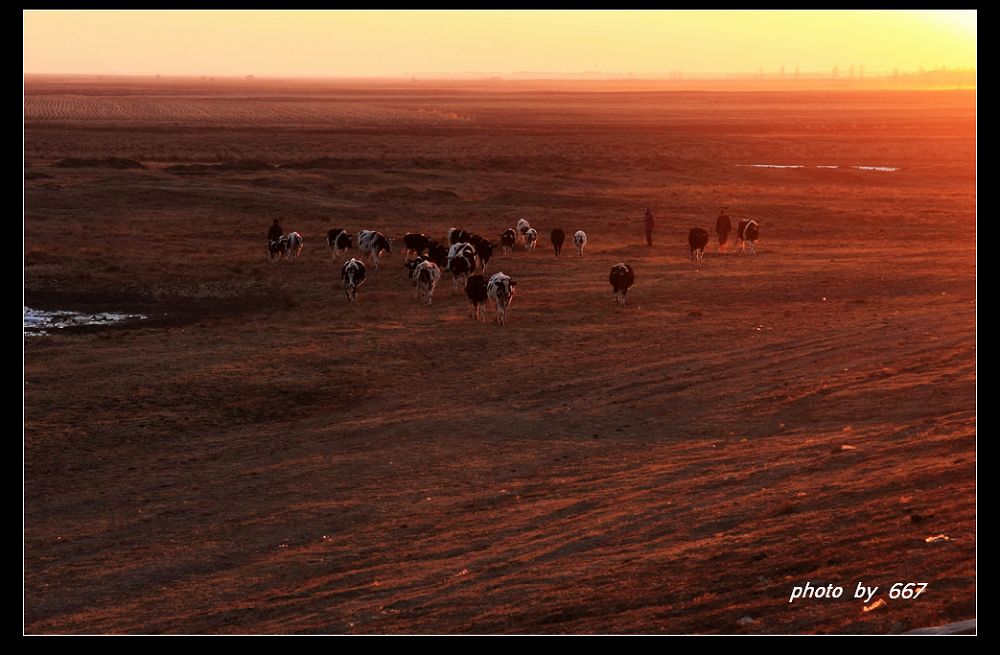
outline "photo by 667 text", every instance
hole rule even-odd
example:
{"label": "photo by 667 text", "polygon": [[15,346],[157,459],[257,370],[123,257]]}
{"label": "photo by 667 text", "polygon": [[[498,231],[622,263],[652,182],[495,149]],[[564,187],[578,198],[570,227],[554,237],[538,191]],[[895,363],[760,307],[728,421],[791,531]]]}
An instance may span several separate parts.
{"label": "photo by 667 text", "polygon": [[[809,581],[804,584],[793,586],[789,598],[788,603],[809,599],[838,599],[844,597],[845,587],[831,584],[823,585]],[[912,600],[918,598],[926,589],[929,583],[923,582],[897,582],[883,588],[883,593],[893,600]],[[868,586],[863,582],[858,582],[853,588],[853,596],[847,597],[862,600],[866,605],[873,600],[880,589],[878,585]]]}

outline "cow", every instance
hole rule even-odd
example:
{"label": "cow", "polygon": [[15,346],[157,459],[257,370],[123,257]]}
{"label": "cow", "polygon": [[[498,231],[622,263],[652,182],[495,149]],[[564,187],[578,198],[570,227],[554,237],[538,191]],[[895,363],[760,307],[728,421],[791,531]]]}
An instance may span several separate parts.
{"label": "cow", "polygon": [[331,229],[328,233],[328,244],[331,250],[332,258],[339,260],[353,245],[353,237],[343,229]]}
{"label": "cow", "polygon": [[521,219],[517,221],[516,227],[517,231],[523,241],[524,241],[526,233],[531,227],[529,222],[525,219]]}
{"label": "cow", "polygon": [[379,265],[379,259],[383,252],[391,254],[391,245],[388,239],[380,232],[371,230],[361,230],[357,236],[357,248],[362,255],[370,257],[377,272]]}
{"label": "cow", "polygon": [[[417,266],[424,261],[431,261],[427,256],[419,255],[412,260],[405,260],[402,265],[408,270],[411,280],[414,280],[414,287],[416,286],[413,274]],[[414,297],[416,297],[416,290],[414,293]]]}
{"label": "cow", "polygon": [[270,260],[272,263],[284,257],[286,252],[286,245],[288,240],[286,236],[281,236],[277,239],[271,240],[268,245],[268,249]]}
{"label": "cow", "polygon": [[452,246],[448,253],[447,270],[453,274],[453,285],[456,290],[463,287],[467,277],[476,271],[476,254],[474,246],[468,243],[457,243]]}
{"label": "cow", "polygon": [[550,236],[550,240],[553,246],[556,256],[559,256],[565,239],[565,232],[559,228],[552,229]]}
{"label": "cow", "polygon": [[757,221],[752,219],[741,219],[738,224],[737,231],[737,238],[740,244],[740,253],[744,253],[746,247],[749,245],[749,250],[751,254],[756,254],[755,243],[759,236],[759,226]]}
{"label": "cow", "polygon": [[349,301],[356,302],[356,296],[358,287],[364,283],[366,276],[366,267],[360,260],[353,258],[342,266],[342,278],[345,292]]}
{"label": "cow", "polygon": [[304,242],[302,236],[297,232],[294,231],[282,238],[287,240],[285,243],[285,252],[287,257],[293,260],[297,259],[303,248]]}
{"label": "cow", "polygon": [[524,232],[525,247],[529,252],[533,252],[537,244],[537,231],[533,228],[529,228]]}
{"label": "cow", "polygon": [[295,259],[301,251],[303,246],[303,240],[300,234],[296,232],[293,232],[270,242],[267,248],[272,262],[276,259]]}
{"label": "cow", "polygon": [[482,275],[477,273],[468,277],[466,282],[465,291],[470,304],[469,315],[477,320],[485,320],[486,305],[488,296],[487,291],[487,279]]}
{"label": "cow", "polygon": [[447,257],[450,249],[437,241],[432,239],[429,246],[425,257],[436,263],[440,269],[445,269],[447,265]]}
{"label": "cow", "polygon": [[470,234],[462,229],[452,227],[448,231],[448,236],[449,244],[453,245],[457,243],[468,243],[469,241]]}
{"label": "cow", "polygon": [[494,247],[491,241],[485,238],[471,235],[471,242],[475,248],[477,257],[483,273],[485,273],[489,261],[492,255]]}
{"label": "cow", "polygon": [[514,229],[508,227],[500,236],[500,241],[503,253],[509,255],[512,251],[517,239],[517,234]]}
{"label": "cow", "polygon": [[584,248],[587,243],[587,235],[583,230],[578,230],[574,235],[574,242],[579,256],[582,256]]}
{"label": "cow", "polygon": [[505,325],[507,321],[507,311],[512,300],[514,294],[516,282],[502,272],[499,272],[490,277],[487,287],[487,296],[496,303],[497,309],[497,320],[501,325]]}
{"label": "cow", "polygon": [[609,279],[613,289],[616,299],[620,306],[626,306],[626,296],[629,290],[634,283],[635,278],[633,269],[627,264],[620,263],[613,266],[610,273]]}
{"label": "cow", "polygon": [[405,256],[412,252],[418,255],[422,254],[428,250],[433,240],[426,235],[418,233],[407,233],[403,238],[405,248],[404,252]]}
{"label": "cow", "polygon": [[709,239],[709,235],[707,231],[701,228],[695,227],[689,231],[688,240],[691,252],[691,259],[696,260],[699,264],[703,262],[704,249],[707,245]]}
{"label": "cow", "polygon": [[411,274],[413,280],[415,297],[423,296],[424,302],[428,305],[432,304],[432,296],[437,284],[441,277],[441,270],[433,261],[422,259],[415,265]]}
{"label": "cow", "polygon": [[440,243],[432,239],[425,258],[435,262],[439,268],[444,269],[447,267],[447,259],[449,251],[449,248]]}

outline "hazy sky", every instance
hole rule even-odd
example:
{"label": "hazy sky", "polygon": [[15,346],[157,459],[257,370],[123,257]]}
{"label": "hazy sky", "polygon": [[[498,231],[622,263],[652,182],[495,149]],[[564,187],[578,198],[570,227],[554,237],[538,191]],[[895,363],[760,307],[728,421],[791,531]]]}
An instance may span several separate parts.
{"label": "hazy sky", "polygon": [[976,67],[977,40],[976,11],[279,11],[30,11],[24,11],[24,73],[55,73],[298,76],[377,76],[429,72],[631,72],[637,76],[671,71],[731,73],[766,71],[828,71],[838,64],[844,73],[852,65],[862,65],[870,72],[939,67]]}

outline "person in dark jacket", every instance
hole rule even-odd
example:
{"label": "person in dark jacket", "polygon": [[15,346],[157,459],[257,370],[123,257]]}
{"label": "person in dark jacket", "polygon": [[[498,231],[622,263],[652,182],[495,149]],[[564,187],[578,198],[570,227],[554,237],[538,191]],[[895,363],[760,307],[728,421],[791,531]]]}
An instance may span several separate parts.
{"label": "person in dark jacket", "polygon": [[728,241],[728,236],[732,229],[730,218],[726,213],[725,208],[722,208],[716,223],[716,231],[718,235],[719,247],[718,246],[720,253]]}
{"label": "person in dark jacket", "polygon": [[279,223],[276,217],[273,222],[268,231],[267,236],[268,242],[274,241],[280,239],[284,234],[283,228]]}
{"label": "person in dark jacket", "polygon": [[644,211],[644,223],[647,245],[651,247],[653,244],[652,239],[652,235],[655,224],[653,214],[648,206]]}

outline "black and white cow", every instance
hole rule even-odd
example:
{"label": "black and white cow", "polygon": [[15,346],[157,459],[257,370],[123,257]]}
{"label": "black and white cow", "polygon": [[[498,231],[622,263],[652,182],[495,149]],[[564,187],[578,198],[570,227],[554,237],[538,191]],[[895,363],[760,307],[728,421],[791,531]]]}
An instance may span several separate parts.
{"label": "black and white cow", "polygon": [[457,243],[468,243],[470,235],[468,232],[462,229],[453,227],[448,230],[448,236],[449,244],[453,245]]}
{"label": "black and white cow", "polygon": [[533,252],[537,244],[537,231],[533,228],[528,228],[524,233],[525,248],[530,252]]}
{"label": "black and white cow", "polygon": [[422,254],[428,250],[433,240],[426,235],[419,233],[407,233],[403,238],[405,248],[404,255],[408,255],[412,252],[418,255]]}
{"label": "black and white cow", "polygon": [[550,240],[553,246],[556,256],[560,255],[563,244],[565,240],[565,232],[559,228],[552,229],[550,236]]}
{"label": "black and white cow", "polygon": [[488,296],[487,289],[487,279],[479,273],[469,276],[466,282],[465,291],[470,304],[470,318],[474,318],[477,320],[485,320],[486,305]]}
{"label": "black and white cow", "polygon": [[377,272],[379,265],[379,259],[383,253],[387,253],[391,254],[391,245],[388,239],[380,232],[371,230],[363,230],[358,233],[356,242],[359,252],[364,256],[370,257]]}
{"label": "black and white cow", "polygon": [[507,228],[500,236],[500,241],[503,253],[509,255],[512,251],[517,239],[517,234],[513,228]]}
{"label": "black and white cow", "polygon": [[516,225],[517,232],[520,238],[524,241],[526,233],[531,227],[530,224],[526,219],[519,219]]}
{"label": "black and white cow", "polygon": [[286,252],[287,236],[282,236],[277,239],[270,241],[268,245],[268,251],[270,259],[272,263],[284,257]]}
{"label": "black and white cow", "polygon": [[741,219],[738,224],[737,231],[737,238],[740,244],[740,252],[743,253],[748,245],[751,254],[756,254],[755,243],[759,236],[759,226],[757,221],[752,219]]}
{"label": "black and white cow", "polygon": [[449,251],[448,256],[447,270],[452,273],[454,288],[458,289],[463,287],[468,276],[472,274],[476,271],[476,252],[474,247],[469,243],[458,243],[453,245]]}
{"label": "black and white cow", "polygon": [[588,238],[586,233],[582,230],[578,230],[574,235],[574,244],[577,250],[579,256],[582,256],[585,245],[586,246]]}
{"label": "black and white cow", "polygon": [[268,248],[272,262],[277,258],[296,260],[303,247],[303,239],[299,233],[295,232],[290,233],[270,242]]}
{"label": "black and white cow", "polygon": [[703,262],[704,249],[707,245],[709,239],[709,235],[707,231],[701,228],[695,227],[690,230],[688,239],[691,252],[691,259],[696,260],[699,264]]}
{"label": "black and white cow", "polygon": [[633,269],[627,264],[620,263],[612,266],[609,278],[611,284],[617,301],[621,306],[625,306],[628,291],[634,283],[635,278]]}
{"label": "black and white cow", "polygon": [[[403,263],[403,267],[407,269],[410,277],[413,281],[413,274],[417,266],[424,261],[430,261],[429,257],[418,255],[412,260],[405,260]],[[416,297],[416,293],[415,291],[414,297]]]}
{"label": "black and white cow", "polygon": [[437,284],[440,279],[442,274],[440,268],[432,261],[423,259],[413,267],[412,275],[415,297],[423,297],[424,302],[428,305],[432,304],[432,297]]}
{"label": "black and white cow", "polygon": [[494,247],[491,241],[485,238],[474,235],[470,235],[470,242],[474,245],[479,264],[482,268],[482,272],[485,273],[489,260],[491,259]]}
{"label": "black and white cow", "polygon": [[365,282],[366,274],[366,267],[360,260],[353,258],[342,266],[342,279],[346,295],[349,301],[356,302],[356,296],[358,287]]}
{"label": "black and white cow", "polygon": [[353,245],[353,240],[351,235],[342,229],[331,229],[328,233],[328,242],[333,258],[339,260]]}
{"label": "black and white cow", "polygon": [[487,287],[487,296],[496,303],[497,309],[497,321],[503,325],[507,323],[507,311],[512,300],[514,294],[516,282],[502,272],[499,272],[490,277]]}

